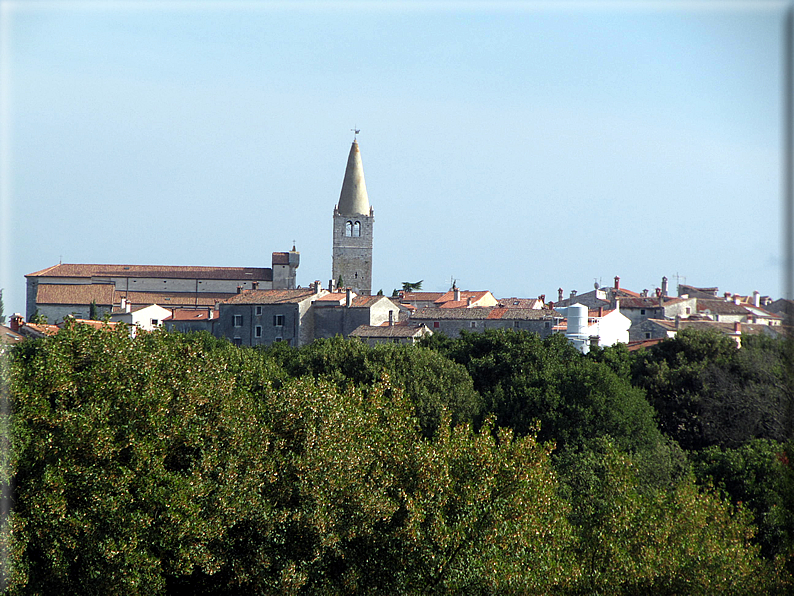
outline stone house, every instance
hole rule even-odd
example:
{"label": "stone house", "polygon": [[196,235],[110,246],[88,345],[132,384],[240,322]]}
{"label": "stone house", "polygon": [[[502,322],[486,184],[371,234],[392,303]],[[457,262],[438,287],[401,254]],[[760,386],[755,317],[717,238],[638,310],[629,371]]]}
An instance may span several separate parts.
{"label": "stone house", "polygon": [[320,287],[319,282],[315,282],[309,289],[257,290],[242,290],[236,295],[219,304],[219,316],[213,327],[213,334],[218,337],[225,337],[237,345],[255,346],[260,345],[268,345],[276,341],[283,341],[293,346],[302,346],[314,340],[314,313],[311,303],[328,293]]}
{"label": "stone house", "polygon": [[390,321],[395,324],[407,316],[408,310],[386,296],[358,296],[350,288],[343,292],[328,293],[316,299],[313,304],[314,316],[314,338],[330,338],[339,335],[347,337],[356,329],[361,326],[379,326]]}
{"label": "stone house", "polygon": [[410,323],[424,324],[434,333],[441,332],[450,337],[457,337],[461,331],[479,332],[488,329],[506,328],[534,332],[543,337],[550,335],[554,327],[563,317],[552,309],[512,308],[493,306],[475,308],[459,307],[443,308],[437,307],[420,309],[410,315]]}

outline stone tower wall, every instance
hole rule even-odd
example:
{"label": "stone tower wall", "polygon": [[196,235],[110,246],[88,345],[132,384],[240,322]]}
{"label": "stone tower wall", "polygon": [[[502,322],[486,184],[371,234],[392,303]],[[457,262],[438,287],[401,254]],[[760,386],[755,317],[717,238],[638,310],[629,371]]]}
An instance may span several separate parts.
{"label": "stone tower wall", "polygon": [[[352,287],[357,294],[370,295],[372,283],[372,260],[374,215],[342,215],[335,211],[333,225],[333,279],[336,283],[341,275],[345,287]],[[346,236],[346,222],[360,223],[360,236]]]}

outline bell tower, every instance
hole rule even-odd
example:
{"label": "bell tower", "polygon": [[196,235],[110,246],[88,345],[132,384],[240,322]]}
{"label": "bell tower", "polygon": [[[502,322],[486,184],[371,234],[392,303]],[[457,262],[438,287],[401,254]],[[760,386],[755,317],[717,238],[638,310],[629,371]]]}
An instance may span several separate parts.
{"label": "bell tower", "polygon": [[371,295],[373,234],[374,212],[369,204],[358,142],[354,139],[350,150],[339,200],[333,211],[333,236],[332,277],[334,282],[338,283],[341,277],[341,287],[351,287],[358,295]]}

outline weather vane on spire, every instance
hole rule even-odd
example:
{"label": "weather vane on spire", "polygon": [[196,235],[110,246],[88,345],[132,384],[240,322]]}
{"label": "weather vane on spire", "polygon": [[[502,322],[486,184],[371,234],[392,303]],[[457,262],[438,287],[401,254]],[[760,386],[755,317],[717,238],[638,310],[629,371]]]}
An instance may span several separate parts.
{"label": "weather vane on spire", "polygon": [[358,129],[354,124],[354,128],[349,130],[354,131],[354,141],[356,140],[356,136],[360,133],[360,129]]}

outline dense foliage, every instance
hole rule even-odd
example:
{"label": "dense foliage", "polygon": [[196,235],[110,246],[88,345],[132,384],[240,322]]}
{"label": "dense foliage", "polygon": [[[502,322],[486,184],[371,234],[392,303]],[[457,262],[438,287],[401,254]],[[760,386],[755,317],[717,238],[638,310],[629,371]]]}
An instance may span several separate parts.
{"label": "dense foliage", "polygon": [[[686,334],[639,355],[614,347],[582,356],[561,338],[500,331],[429,340],[422,346],[366,346],[358,341],[326,340],[296,350],[280,344],[265,350],[239,348],[205,334],[150,333],[131,339],[122,331],[73,325],[52,338],[25,342],[3,357],[4,419],[12,448],[3,451],[2,481],[15,483],[13,507],[0,539],[9,554],[8,594],[731,594],[790,592],[794,541],[794,449],[779,418],[792,406],[785,344],[750,340],[740,351],[716,337]],[[751,393],[752,408],[729,410],[746,421],[720,421],[720,403],[739,403],[743,390]]]}

